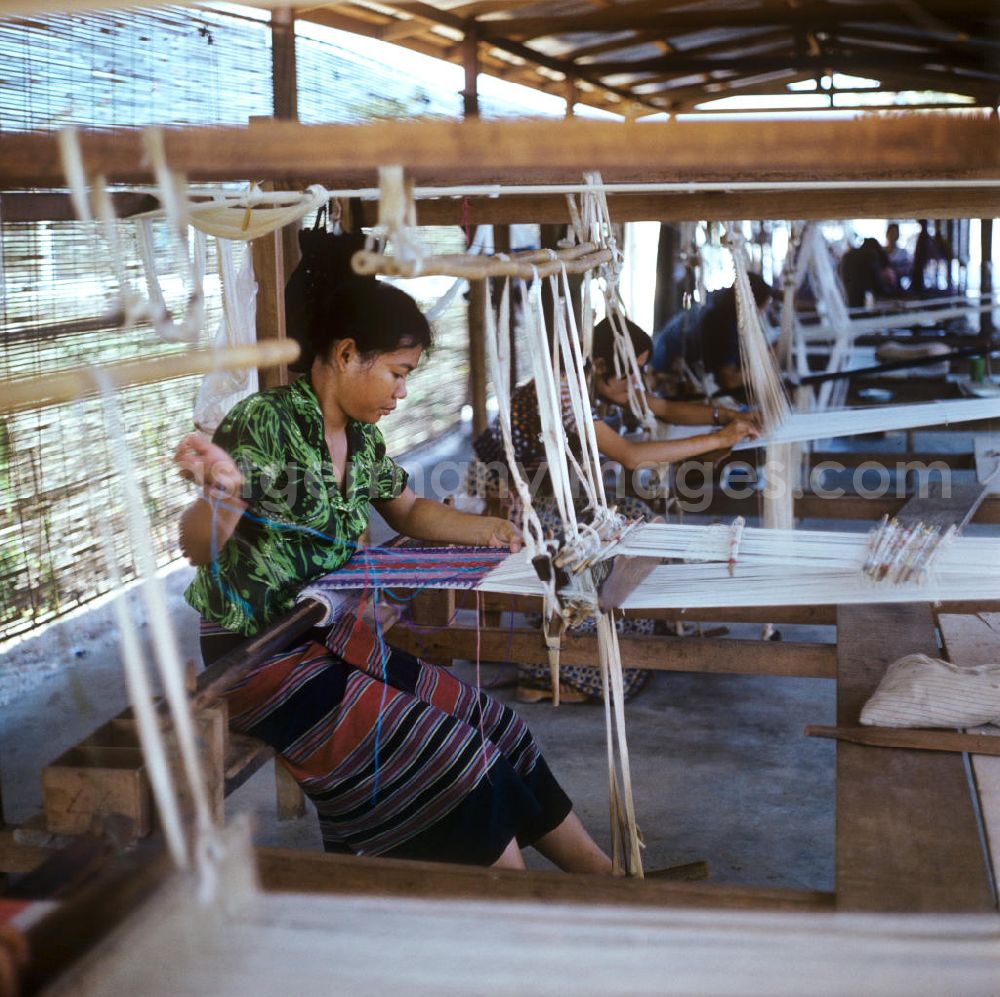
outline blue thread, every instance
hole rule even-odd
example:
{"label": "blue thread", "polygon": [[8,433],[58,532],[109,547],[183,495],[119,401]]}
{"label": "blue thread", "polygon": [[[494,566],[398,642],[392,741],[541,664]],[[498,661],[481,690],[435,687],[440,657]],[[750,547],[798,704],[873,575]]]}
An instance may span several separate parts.
{"label": "blue thread", "polygon": [[[388,660],[388,646],[385,641],[380,618],[378,613],[379,603],[379,588],[376,581],[373,585],[373,610],[375,634],[378,642],[382,668],[382,692],[376,722],[374,752],[374,770],[372,794],[372,804],[375,806],[380,776],[380,749],[383,714],[388,688],[387,664]],[[377,574],[371,565],[369,556],[365,554],[366,566],[371,567],[373,574]]]}
{"label": "blue thread", "polygon": [[[409,602],[429,586],[417,586],[407,595],[402,595],[390,588],[378,585],[378,570],[371,555],[375,551],[391,551],[395,549],[386,547],[364,547],[355,542],[329,536],[311,527],[274,521],[254,514],[245,508],[240,511],[242,516],[255,523],[280,531],[293,531],[310,535],[342,547],[352,548],[354,553],[361,549],[365,564],[365,574],[371,576],[370,586],[373,596],[374,629],[380,652],[382,689],[375,729],[372,805],[376,805],[380,774],[380,753],[383,716],[389,686],[387,668],[389,651],[378,612],[380,597],[383,593],[399,604]],[[212,514],[210,536],[210,552],[212,577],[223,596],[238,604],[251,621],[255,614],[249,603],[223,581],[219,572],[216,524],[217,511],[220,506],[236,511],[235,506],[225,504],[221,495],[210,501]],[[455,573],[445,581],[458,580],[463,573],[481,570],[479,566],[455,567]],[[479,699],[483,691],[478,689],[477,703],[480,713],[480,726],[485,762],[485,736],[482,731],[483,706]],[[510,644],[513,640],[513,614],[511,614]]]}
{"label": "blue thread", "polygon": [[[368,552],[394,552],[395,548],[375,546],[366,547],[345,539],[332,537],[314,528],[295,524],[283,523],[250,513],[248,509],[239,510],[234,506],[226,504],[220,496],[212,506],[213,513],[212,526],[212,545],[211,549],[213,576],[224,596],[233,600],[245,610],[249,610],[249,618],[253,619],[253,612],[242,598],[223,582],[218,573],[215,527],[215,516],[216,508],[221,506],[232,511],[241,511],[242,516],[253,522],[276,530],[303,533],[350,550],[352,554],[360,550]],[[407,595],[387,586],[381,587],[381,591],[398,604],[406,604],[430,586],[414,586]],[[443,580],[444,582],[460,580],[464,573],[477,572],[482,569],[478,566],[460,567],[454,567],[454,573]]]}

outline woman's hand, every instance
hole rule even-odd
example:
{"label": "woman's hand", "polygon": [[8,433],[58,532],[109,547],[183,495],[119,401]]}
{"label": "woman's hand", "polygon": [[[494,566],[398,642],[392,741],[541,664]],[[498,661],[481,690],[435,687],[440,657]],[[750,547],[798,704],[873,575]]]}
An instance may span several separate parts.
{"label": "woman's hand", "polygon": [[482,530],[483,534],[482,545],[493,547],[509,547],[512,553],[517,553],[523,545],[523,541],[520,531],[513,523],[508,520],[496,517],[482,517]]}
{"label": "woman's hand", "polygon": [[733,422],[739,420],[750,423],[759,432],[761,428],[760,417],[759,413],[755,410],[743,411],[722,406],[717,406],[714,410],[718,412],[718,423],[723,426],[728,425]]}
{"label": "woman's hand", "polygon": [[760,437],[760,432],[753,420],[744,415],[740,416],[729,421],[717,435],[719,442],[729,448],[747,438],[754,439]]}
{"label": "woman's hand", "polygon": [[243,484],[243,476],[234,461],[222,448],[208,440],[201,433],[191,433],[184,437],[176,447],[173,456],[174,463],[182,477],[196,482],[206,493],[229,499],[238,498]]}

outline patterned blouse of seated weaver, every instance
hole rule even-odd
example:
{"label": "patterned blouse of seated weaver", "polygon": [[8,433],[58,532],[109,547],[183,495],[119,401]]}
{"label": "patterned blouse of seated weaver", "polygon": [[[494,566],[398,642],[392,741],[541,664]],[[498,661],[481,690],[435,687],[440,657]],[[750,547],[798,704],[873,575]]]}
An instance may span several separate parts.
{"label": "patterned blouse of seated weaver", "polygon": [[403,492],[409,476],[388,454],[381,431],[374,425],[351,420],[347,426],[348,454],[344,488],[340,489],[325,440],[322,411],[307,376],[289,385],[264,391],[235,405],[212,437],[235,461],[244,475],[243,497],[249,507],[234,533],[209,566],[200,567],[184,598],[208,621],[248,636],[292,609],[297,591],[310,580],[341,567],[351,556],[370,519],[370,501],[394,499]]}

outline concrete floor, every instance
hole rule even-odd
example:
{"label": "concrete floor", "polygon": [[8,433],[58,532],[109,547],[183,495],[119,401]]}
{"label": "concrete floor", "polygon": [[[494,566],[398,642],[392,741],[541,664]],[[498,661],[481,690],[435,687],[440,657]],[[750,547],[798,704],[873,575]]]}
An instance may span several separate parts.
{"label": "concrete floor", "polygon": [[[652,868],[707,858],[714,881],[828,890],[832,883],[834,783],[833,743],[802,737],[806,723],[833,723],[834,691],[832,681],[659,672],[627,707],[627,727],[638,817],[647,845],[645,861]],[[41,810],[39,769],[126,705],[110,603],[47,630],[42,640],[62,654],[63,666],[4,707],[0,721],[0,767],[5,815],[9,823],[23,823]],[[609,844],[603,707],[596,705],[517,704],[587,827],[606,848]],[[270,764],[227,800],[227,813],[254,812],[260,844],[319,849],[318,827],[311,813],[299,821],[279,822],[275,814],[273,769]],[[165,576],[183,656],[197,658],[194,614],[179,598],[191,570],[182,567]],[[480,669],[486,687],[514,679],[512,666],[488,664]],[[475,682],[475,666],[465,662],[455,666],[464,679]],[[512,686],[495,689],[497,697],[513,703]],[[543,869],[547,862],[531,852],[528,864]],[[788,627],[787,639],[802,639]],[[818,637],[831,628],[811,628]]]}
{"label": "concrete floor", "polygon": [[[834,745],[801,736],[806,723],[834,723],[835,693],[832,681],[659,672],[626,710],[638,818],[646,841],[646,864],[650,869],[705,858],[716,882],[830,890],[833,884],[834,814]],[[126,705],[110,603],[58,622],[0,658],[0,771],[5,817],[16,824],[40,812],[39,769]],[[541,743],[551,767],[570,794],[583,821],[606,848],[609,842],[603,711],[600,706],[518,705]],[[311,813],[299,821],[278,822],[275,815],[273,770],[268,765],[227,801],[227,812],[254,812],[259,843],[311,849],[320,848],[317,825]],[[183,656],[197,661],[195,614],[179,598],[192,569],[177,566],[163,576]],[[414,458],[425,463],[456,456],[467,443],[455,438]],[[834,628],[784,628],[786,640],[832,641]],[[481,678],[486,687],[514,679],[511,666],[483,665]],[[731,627],[730,636],[757,636],[759,627]],[[476,672],[470,664],[458,664],[460,675],[473,682]],[[513,700],[510,685],[495,690],[500,699]],[[529,865],[544,868],[545,861],[529,852]],[[968,442],[950,433],[948,443],[957,448]],[[867,525],[838,523],[838,528],[866,529]],[[134,590],[122,597],[137,602]]]}

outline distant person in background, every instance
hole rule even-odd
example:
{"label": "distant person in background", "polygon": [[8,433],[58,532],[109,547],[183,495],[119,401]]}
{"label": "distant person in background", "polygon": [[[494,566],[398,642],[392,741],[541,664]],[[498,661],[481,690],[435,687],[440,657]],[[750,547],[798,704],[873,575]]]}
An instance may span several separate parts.
{"label": "distant person in background", "polygon": [[864,308],[868,302],[869,294],[874,298],[891,296],[894,290],[892,273],[886,252],[875,238],[865,238],[860,246],[848,249],[841,258],[840,272],[849,308]]}
{"label": "distant person in background", "polygon": [[[731,287],[712,293],[705,305],[680,312],[671,318],[654,336],[652,364],[656,373],[667,374],[685,366],[695,371],[712,374],[719,389],[729,391],[741,389],[744,382],[741,368],[735,287]],[[750,273],[750,285],[758,308],[762,308],[779,294],[757,274]]]}
{"label": "distant person in background", "polygon": [[886,230],[886,240],[884,249],[897,291],[906,291],[910,286],[912,260],[908,251],[899,242],[900,232],[898,223],[890,223]]}

